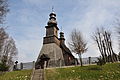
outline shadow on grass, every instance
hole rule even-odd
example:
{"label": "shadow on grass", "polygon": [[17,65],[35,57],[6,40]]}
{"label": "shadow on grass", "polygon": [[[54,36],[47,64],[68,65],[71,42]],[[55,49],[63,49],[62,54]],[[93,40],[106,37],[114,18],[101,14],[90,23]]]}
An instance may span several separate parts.
{"label": "shadow on grass", "polygon": [[92,67],[88,68],[88,70],[91,70],[98,71],[103,69],[100,67]]}

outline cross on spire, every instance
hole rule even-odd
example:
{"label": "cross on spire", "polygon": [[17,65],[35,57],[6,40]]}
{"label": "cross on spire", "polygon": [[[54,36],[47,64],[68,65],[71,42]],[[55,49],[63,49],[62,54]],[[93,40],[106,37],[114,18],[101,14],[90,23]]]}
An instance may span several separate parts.
{"label": "cross on spire", "polygon": [[61,28],[61,33],[63,30],[62,29],[62,25]]}
{"label": "cross on spire", "polygon": [[54,12],[54,6],[52,6],[52,12]]}

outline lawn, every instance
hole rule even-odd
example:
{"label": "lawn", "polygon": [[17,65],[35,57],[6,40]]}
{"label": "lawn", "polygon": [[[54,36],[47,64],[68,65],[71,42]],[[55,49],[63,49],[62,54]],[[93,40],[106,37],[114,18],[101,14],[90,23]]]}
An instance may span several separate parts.
{"label": "lawn", "polygon": [[32,70],[24,70],[20,71],[17,71],[7,72],[3,74],[0,75],[0,80],[30,80],[30,75],[31,77]]}
{"label": "lawn", "polygon": [[120,80],[120,63],[112,63],[110,64],[110,63],[102,66],[94,65],[80,67],[80,66],[66,68],[62,68],[46,69],[45,72],[45,76],[46,80]]}

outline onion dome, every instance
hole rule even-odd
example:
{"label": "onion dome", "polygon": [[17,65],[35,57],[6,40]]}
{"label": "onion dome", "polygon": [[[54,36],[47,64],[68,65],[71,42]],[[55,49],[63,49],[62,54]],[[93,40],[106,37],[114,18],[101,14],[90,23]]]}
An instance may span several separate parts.
{"label": "onion dome", "polygon": [[48,16],[50,16],[49,20],[47,24],[50,26],[55,25],[57,25],[56,16],[57,15],[53,12],[49,14],[51,15]]}
{"label": "onion dome", "polygon": [[62,32],[60,32],[60,39],[65,40],[64,35],[64,33]]}

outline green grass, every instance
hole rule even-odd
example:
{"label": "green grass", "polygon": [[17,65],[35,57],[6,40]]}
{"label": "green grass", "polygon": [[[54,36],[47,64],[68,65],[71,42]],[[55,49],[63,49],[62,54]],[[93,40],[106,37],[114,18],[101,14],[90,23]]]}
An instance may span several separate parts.
{"label": "green grass", "polygon": [[3,74],[0,75],[0,80],[30,80],[30,75],[31,77],[32,70],[24,70],[20,71],[17,71],[7,72]]}
{"label": "green grass", "polygon": [[107,64],[102,66],[94,65],[87,66],[81,67],[80,66],[74,67],[64,68],[48,69],[45,70],[45,76],[46,80],[120,80],[120,63],[110,63],[112,64]]}

